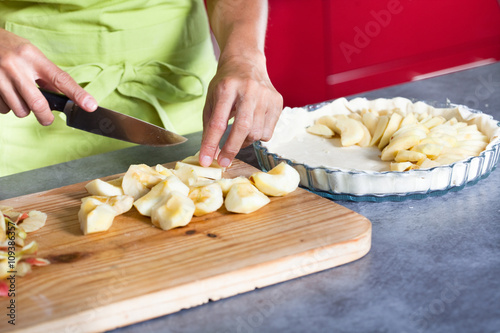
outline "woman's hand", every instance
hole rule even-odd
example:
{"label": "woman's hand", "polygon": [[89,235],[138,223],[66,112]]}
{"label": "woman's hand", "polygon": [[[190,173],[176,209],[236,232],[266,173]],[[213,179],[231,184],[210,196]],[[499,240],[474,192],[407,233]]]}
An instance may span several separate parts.
{"label": "woman's hand", "polygon": [[[201,149],[200,153],[202,165],[207,166],[211,164],[213,158],[217,158],[220,165],[225,167],[229,165],[241,148],[251,144],[257,140],[266,141],[270,139],[283,106],[283,101],[281,96],[276,90],[271,83],[266,70],[265,59],[262,54],[258,53],[252,57],[247,54],[220,60],[217,73],[209,85],[206,103],[204,109],[203,119],[204,129]],[[217,157],[220,141],[228,125],[228,121],[234,117],[234,121],[227,140]]]}
{"label": "woman's hand", "polygon": [[69,74],[63,71],[45,57],[41,51],[27,40],[1,28],[0,31],[0,113],[7,114],[11,109],[16,116],[22,118],[27,116],[31,110],[42,125],[49,125],[55,120],[46,100],[38,89],[36,84],[45,89],[62,93],[67,96],[86,111],[94,111],[97,107],[97,103],[93,97],[84,90],[71,78]]}
{"label": "woman's hand", "polygon": [[[283,106],[283,101],[281,96],[272,85],[267,72],[264,51],[264,44],[268,10],[267,0],[206,0],[207,8],[213,33],[216,38],[221,51],[217,73],[210,83],[203,118],[204,127],[202,143],[200,151],[200,165],[207,166],[216,158],[221,166],[226,167],[230,164],[240,149],[256,140],[266,141],[270,139]],[[219,154],[219,143],[232,117],[234,117],[234,122],[226,142]]]}

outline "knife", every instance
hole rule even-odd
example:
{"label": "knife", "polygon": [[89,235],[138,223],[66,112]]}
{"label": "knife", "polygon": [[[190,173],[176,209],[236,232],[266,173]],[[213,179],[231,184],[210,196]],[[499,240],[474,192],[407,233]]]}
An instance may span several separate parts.
{"label": "knife", "polygon": [[69,127],[112,138],[143,145],[156,146],[166,146],[178,144],[187,141],[185,137],[166,130],[160,127],[130,116],[101,107],[99,107],[93,112],[88,112],[82,109],[66,96],[39,89],[47,100],[51,109],[55,111],[61,111],[65,113],[66,117],[66,122]]}

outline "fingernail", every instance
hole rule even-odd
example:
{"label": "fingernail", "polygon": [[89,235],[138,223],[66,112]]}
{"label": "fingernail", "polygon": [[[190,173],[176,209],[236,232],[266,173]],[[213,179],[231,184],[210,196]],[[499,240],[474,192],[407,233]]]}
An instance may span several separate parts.
{"label": "fingernail", "polygon": [[92,110],[92,111],[96,109],[98,105],[97,104],[93,98],[87,97],[84,101],[83,106],[88,110]]}
{"label": "fingernail", "polygon": [[228,167],[230,164],[230,159],[226,158],[222,158],[220,162],[219,163],[220,166],[223,167]]}
{"label": "fingernail", "polygon": [[209,156],[205,155],[204,157],[203,155],[200,162],[202,166],[209,166],[211,163],[211,158]]}

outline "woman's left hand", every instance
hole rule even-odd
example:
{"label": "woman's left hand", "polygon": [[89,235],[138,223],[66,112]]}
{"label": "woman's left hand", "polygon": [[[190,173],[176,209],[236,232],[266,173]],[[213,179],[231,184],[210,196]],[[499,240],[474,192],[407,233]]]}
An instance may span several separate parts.
{"label": "woman's left hand", "polygon": [[[229,166],[241,148],[249,145],[257,140],[268,141],[272,136],[276,124],[283,107],[283,101],[282,97],[273,86],[267,73],[264,54],[258,52],[254,55],[245,54],[238,56],[220,58],[217,72],[209,86],[203,114],[203,122],[204,128],[200,156],[200,163],[204,166],[210,165],[213,159],[217,159],[222,168]],[[234,121],[227,140],[219,154],[219,143],[228,126],[228,121],[234,117]]]}

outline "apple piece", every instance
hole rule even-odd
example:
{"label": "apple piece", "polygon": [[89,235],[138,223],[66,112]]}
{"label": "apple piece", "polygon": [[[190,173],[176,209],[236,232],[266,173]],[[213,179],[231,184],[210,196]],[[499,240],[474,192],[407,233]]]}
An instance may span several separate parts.
{"label": "apple piece", "polygon": [[187,172],[194,173],[196,176],[206,178],[217,180],[222,178],[222,174],[223,170],[221,168],[205,167],[189,164],[188,164],[181,162],[177,162],[175,168],[176,173],[181,171],[179,170],[187,170]]}
{"label": "apple piece", "polygon": [[376,113],[372,112],[365,112],[362,117],[362,121],[365,126],[369,131],[371,136],[373,136],[375,132],[377,125],[378,120],[378,116]]}
{"label": "apple piece", "polygon": [[345,118],[339,117],[337,120],[336,125],[341,135],[341,144],[345,147],[354,145],[358,143],[363,139],[365,132],[361,126],[365,126],[359,121],[346,117]]}
{"label": "apple piece", "polygon": [[47,218],[47,214],[41,212],[36,210],[35,210],[28,212],[28,217],[24,219],[23,220],[20,224],[27,233],[35,231],[39,229],[45,225]]}
{"label": "apple piece", "polygon": [[259,191],[256,187],[251,184],[247,183],[240,183],[232,185],[226,197],[224,204],[226,209],[231,212],[238,213],[242,213],[246,214],[251,213],[259,209],[269,203],[270,199],[266,195]]}
{"label": "apple piece", "polygon": [[347,117],[358,121],[361,122],[362,122],[362,117],[359,113],[355,112],[348,114]]}
{"label": "apple piece", "polygon": [[136,200],[146,194],[153,186],[157,184],[161,181],[166,178],[166,177],[150,167],[144,164],[139,164],[137,165],[131,165],[128,170],[125,174],[123,179],[122,186],[124,194],[132,196]]}
{"label": "apple piece", "polygon": [[191,199],[179,192],[173,191],[165,199],[157,204],[151,211],[152,224],[162,229],[166,230],[187,225],[192,219],[195,209],[195,205]]}
{"label": "apple piece", "polygon": [[335,134],[335,132],[325,125],[320,124],[316,124],[306,128],[306,131],[311,134],[324,137],[327,138],[332,138]]}
{"label": "apple piece", "polygon": [[150,192],[145,195],[137,200],[133,204],[140,213],[145,216],[151,216],[151,212],[154,206],[167,198],[169,194],[175,191],[180,193],[185,196],[188,195],[190,190],[188,186],[183,183],[180,179],[175,176],[169,176],[164,180],[153,187]]}
{"label": "apple piece", "polygon": [[409,113],[405,115],[401,122],[400,127],[400,128],[411,125],[418,123],[414,113],[413,112],[409,112]]}
{"label": "apple piece", "polygon": [[[181,161],[182,162],[188,164],[196,165],[197,166],[201,166],[201,164],[199,162],[199,157],[200,151],[198,151],[195,155],[186,157],[186,158]],[[219,168],[223,170],[223,172],[226,168],[221,167],[218,163],[216,159],[214,159],[209,167],[215,168]]]}
{"label": "apple piece", "polygon": [[420,140],[419,136],[412,135],[410,136],[401,136],[394,139],[382,150],[381,156],[381,160],[386,161],[390,161],[394,159],[397,154],[399,150],[406,150],[413,147],[418,144],[419,144]]}
{"label": "apple piece", "polygon": [[222,190],[221,186],[217,183],[213,183],[208,185],[200,187],[195,188],[191,190],[188,197],[192,200],[195,206],[194,216],[201,216],[213,212],[217,210],[222,206],[224,202]]}
{"label": "apple piece", "polygon": [[428,158],[433,159],[437,158],[443,149],[443,146],[437,144],[428,143],[424,144],[419,144],[410,149],[413,151],[419,152],[425,154]]}
{"label": "apple piece", "polygon": [[[106,182],[109,183],[111,185],[122,188],[123,176],[122,176],[108,181]],[[122,191],[123,193],[123,190]]]}
{"label": "apple piece", "polygon": [[162,175],[168,177],[174,175],[173,171],[172,170],[167,168],[160,164],[157,164],[155,167],[155,171],[156,171]]}
{"label": "apple piece", "polygon": [[268,172],[257,172],[251,175],[250,180],[261,192],[269,196],[283,196],[294,191],[298,187],[300,180],[300,175],[293,167],[284,162],[281,162]]}
{"label": "apple piece", "polygon": [[361,147],[368,147],[371,141],[371,135],[369,129],[362,123],[361,122],[361,126],[363,130],[364,134],[362,139],[357,144]]}
{"label": "apple piece", "polygon": [[376,128],[369,145],[372,146],[377,145],[381,138],[386,128],[389,121],[389,117],[385,115],[379,117]]}
{"label": "apple piece", "polygon": [[399,128],[402,120],[404,118],[398,113],[393,113],[390,117],[389,121],[383,134],[380,139],[380,141],[377,147],[381,150],[386,146],[388,145],[391,138]]}
{"label": "apple piece", "polygon": [[390,166],[391,171],[398,171],[400,172],[407,171],[420,168],[416,165],[410,162],[392,162],[391,161]]}
{"label": "apple piece", "polygon": [[222,178],[216,182],[221,186],[221,187],[224,198],[225,197],[229,191],[232,185],[240,183],[247,183],[251,184],[250,180],[248,178],[240,176],[241,177],[231,178]]}
{"label": "apple piece", "polygon": [[134,198],[132,196],[126,195],[117,195],[119,196],[115,196],[109,197],[106,203],[110,205],[117,213],[119,215],[123,214],[129,211],[132,207],[134,202]]}
{"label": "apple piece", "polygon": [[431,129],[446,122],[446,120],[444,117],[440,116],[434,116],[420,123],[429,129]]}
{"label": "apple piece", "polygon": [[407,150],[399,150],[394,158],[395,162],[415,162],[417,163],[426,159],[427,157],[425,154],[413,151]]}
{"label": "apple piece", "polygon": [[80,227],[84,235],[100,232],[108,230],[111,226],[115,217],[118,215],[115,209],[111,206],[103,202],[98,199],[91,197],[82,198],[82,204],[78,214],[78,218],[80,223]]}
{"label": "apple piece", "polygon": [[436,167],[440,165],[440,164],[435,161],[428,158],[425,159],[419,163],[420,169],[424,169]]}
{"label": "apple piece", "polygon": [[96,179],[92,181],[91,181],[85,185],[85,187],[88,193],[92,195],[103,196],[108,196],[123,195],[123,191],[122,188],[111,184],[108,182],[103,181],[100,179]]}
{"label": "apple piece", "polygon": [[315,125],[322,125],[326,126],[336,133],[339,134],[340,134],[336,126],[337,118],[333,117],[335,116],[327,115],[326,115],[319,118],[315,121]]}

